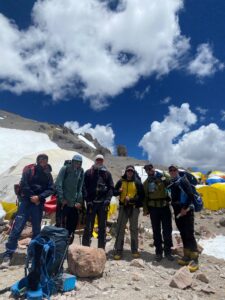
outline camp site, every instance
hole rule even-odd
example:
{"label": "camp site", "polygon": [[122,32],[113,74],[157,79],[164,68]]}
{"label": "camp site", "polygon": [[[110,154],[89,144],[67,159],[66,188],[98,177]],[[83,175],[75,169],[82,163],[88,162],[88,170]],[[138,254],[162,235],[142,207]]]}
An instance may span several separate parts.
{"label": "camp site", "polygon": [[[56,275],[47,277],[55,282],[48,295],[46,288],[24,292],[26,284],[20,279],[24,277],[24,264],[28,273],[32,263],[32,251],[32,229],[29,221],[27,224],[18,243],[18,250],[11,265],[7,271],[1,270],[1,278],[8,278],[5,283],[1,286],[3,294],[7,295],[14,294],[18,297],[27,297],[27,299],[41,299],[45,297],[51,299],[72,299],[77,297],[81,299],[94,295],[101,298],[105,295],[125,295],[126,289],[123,283],[123,289],[119,288],[121,275],[125,275],[128,281],[135,285],[132,289],[135,294],[144,280],[143,274],[152,277],[146,273],[156,272],[151,268],[157,268],[157,274],[161,275],[166,273],[168,268],[171,280],[177,269],[176,263],[163,261],[155,264],[153,260],[153,237],[152,229],[146,217],[141,216],[138,238],[141,257],[132,260],[129,253],[130,239],[129,227],[127,226],[125,234],[125,247],[123,260],[113,261],[113,245],[116,238],[116,233],[119,204],[118,197],[113,197],[107,214],[107,231],[105,252],[97,248],[98,230],[98,218],[95,219],[92,236],[92,244],[89,251],[82,244],[82,236],[84,228],[84,224],[81,217],[75,233],[73,244],[69,246],[65,237],[63,239],[63,231],[53,233],[60,236],[63,249],[61,260],[57,266],[61,271],[60,281]],[[196,273],[201,272],[201,268],[207,269],[209,263],[217,266],[220,272],[224,271],[219,262],[225,259],[221,246],[224,242],[223,230],[224,222],[223,216],[225,209],[225,173],[215,170],[206,175],[199,172],[187,172],[197,180],[196,190],[202,198],[204,207],[201,211],[196,213],[196,221],[198,225],[196,231],[199,248],[204,258],[200,268]],[[19,182],[23,167],[29,162],[35,161],[36,153],[22,158],[11,168],[5,171],[2,176],[1,186],[2,196],[0,204],[1,230],[1,250],[9,235],[13,217],[18,209],[19,202],[14,190],[14,184]],[[48,197],[44,205],[44,213],[42,221],[42,231],[54,228],[55,220],[57,196]],[[66,160],[72,156],[75,152],[58,149],[44,151],[50,158],[54,179]],[[173,224],[173,253],[177,258],[182,252],[182,244],[176,226]],[[144,166],[136,165],[135,169],[143,183],[147,177]],[[93,164],[92,160],[83,157],[83,168],[88,169]],[[160,174],[170,175],[166,169],[155,169]],[[112,286],[110,277],[117,278]],[[163,284],[170,286],[169,277]],[[26,253],[28,248],[30,253],[27,257]],[[214,282],[215,278],[210,278],[210,282]],[[53,257],[49,264],[53,264]],[[125,173],[123,168],[120,173]],[[23,286],[18,288],[18,283]],[[182,173],[187,171],[180,169]],[[49,244],[50,249],[54,246]],[[211,276],[209,272],[207,279]],[[182,295],[184,290],[180,289]]]}

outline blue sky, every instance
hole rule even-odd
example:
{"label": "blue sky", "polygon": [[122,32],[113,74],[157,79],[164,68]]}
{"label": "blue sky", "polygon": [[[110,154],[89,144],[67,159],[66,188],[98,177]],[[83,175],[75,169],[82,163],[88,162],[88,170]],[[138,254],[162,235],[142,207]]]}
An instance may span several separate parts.
{"label": "blue sky", "polygon": [[127,146],[129,155],[139,158],[148,158],[154,162],[168,164],[172,161],[186,167],[217,168],[224,164],[225,122],[225,110],[224,106],[225,84],[224,68],[225,56],[225,0],[170,0],[166,2],[161,0],[123,0],[119,1],[77,0],[51,1],[0,0],[0,40],[1,44],[0,57],[0,108],[37,120],[63,124],[68,121],[79,122],[70,126],[81,132],[85,130],[90,132],[111,148],[119,143]]}

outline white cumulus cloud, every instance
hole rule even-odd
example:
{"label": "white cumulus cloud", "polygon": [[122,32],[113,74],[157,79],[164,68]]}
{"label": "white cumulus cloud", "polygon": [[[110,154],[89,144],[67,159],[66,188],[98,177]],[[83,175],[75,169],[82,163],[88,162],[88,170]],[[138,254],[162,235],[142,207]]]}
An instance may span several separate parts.
{"label": "white cumulus cloud", "polygon": [[224,68],[224,64],[220,62],[217,58],[214,57],[212,49],[209,44],[205,43],[198,46],[197,51],[196,57],[190,62],[188,66],[188,70],[190,73],[195,75],[201,79],[201,78],[214,75],[216,71],[223,70]]}
{"label": "white cumulus cloud", "polygon": [[32,24],[25,30],[19,30],[13,22],[0,13],[0,90],[7,90],[19,94],[26,91],[42,92],[51,96],[56,102],[72,95],[77,95],[89,100],[93,108],[98,110],[108,105],[107,98],[117,95],[125,89],[134,85],[140,77],[153,75],[160,76],[167,73],[178,66],[180,57],[189,49],[189,41],[180,31],[178,15],[183,6],[183,0],[120,0],[116,10],[112,10],[107,6],[108,1],[92,0],[36,0],[32,12]]}
{"label": "white cumulus cloud", "polygon": [[171,102],[171,100],[172,98],[168,96],[163,99],[159,101],[161,102],[159,103],[164,104],[169,104],[167,103]]}
{"label": "white cumulus cloud", "polygon": [[77,133],[78,134],[90,133],[94,139],[95,137],[101,145],[107,148],[114,154],[115,146],[114,142],[115,136],[114,132],[110,124],[105,125],[101,125],[97,124],[94,128],[91,123],[89,123],[85,124],[81,127],[77,121],[68,121],[63,125],[73,130],[73,132]]}
{"label": "white cumulus cloud", "polygon": [[220,129],[217,124],[213,123],[203,126],[191,131],[191,126],[197,123],[197,116],[191,111],[188,103],[184,103],[180,107],[170,106],[168,115],[161,122],[155,121],[151,124],[150,130],[143,136],[139,144],[148,155],[148,158],[154,163],[163,164],[168,166],[172,162],[184,167],[198,167],[206,169],[218,169],[225,170],[224,161],[225,131]]}

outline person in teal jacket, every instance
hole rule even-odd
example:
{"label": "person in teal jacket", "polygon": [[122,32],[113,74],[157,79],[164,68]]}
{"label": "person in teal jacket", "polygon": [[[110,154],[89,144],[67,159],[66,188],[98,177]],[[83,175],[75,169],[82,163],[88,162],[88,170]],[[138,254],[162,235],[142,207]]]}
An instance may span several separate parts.
{"label": "person in teal jacket", "polygon": [[74,155],[71,162],[65,164],[60,170],[55,183],[55,186],[57,194],[57,201],[56,222],[56,226],[63,227],[67,229],[71,238],[71,244],[74,238],[74,233],[78,223],[79,217],[79,211],[82,207],[83,200],[82,195],[82,190],[84,178],[84,171],[82,167],[82,156],[78,155]]}

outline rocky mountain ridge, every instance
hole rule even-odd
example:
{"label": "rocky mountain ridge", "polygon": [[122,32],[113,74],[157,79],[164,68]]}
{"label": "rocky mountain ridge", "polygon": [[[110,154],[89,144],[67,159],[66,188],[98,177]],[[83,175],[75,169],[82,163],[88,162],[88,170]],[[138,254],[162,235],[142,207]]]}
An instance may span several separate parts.
{"label": "rocky mountain ridge", "polygon": [[62,125],[48,123],[46,122],[40,122],[30,119],[19,116],[19,115],[2,110],[0,110],[0,127],[12,129],[29,130],[37,132],[44,133],[48,135],[51,141],[55,142],[59,147],[65,150],[76,151],[85,156],[93,160],[96,154],[102,153],[105,157],[105,164],[109,169],[112,174],[115,181],[118,180],[122,172],[128,164],[138,165],[142,165],[146,164],[146,160],[140,160],[128,156],[124,157],[120,157],[112,155],[109,149],[104,147],[95,139],[88,133],[84,134],[84,137],[89,141],[95,145],[96,149],[95,149],[80,139],[79,140],[78,134],[75,133],[70,129]]}

